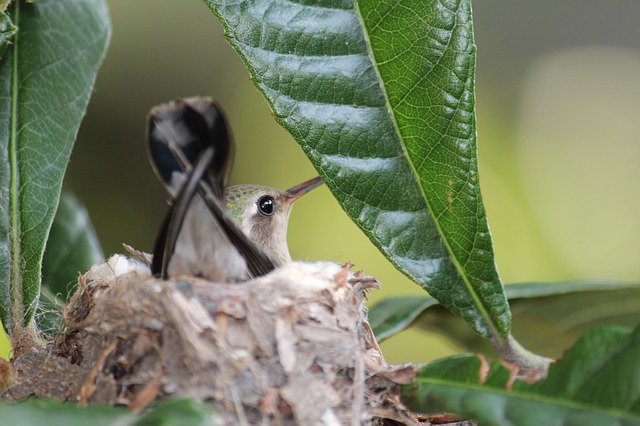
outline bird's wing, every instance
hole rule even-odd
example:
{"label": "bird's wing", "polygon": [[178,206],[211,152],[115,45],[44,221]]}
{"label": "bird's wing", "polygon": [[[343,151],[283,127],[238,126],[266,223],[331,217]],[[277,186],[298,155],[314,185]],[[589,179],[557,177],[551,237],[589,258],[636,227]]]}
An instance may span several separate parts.
{"label": "bird's wing", "polygon": [[[173,254],[189,205],[196,194],[201,197],[216,222],[225,233],[228,239],[245,260],[251,277],[262,276],[276,267],[263,250],[247,237],[232,220],[223,203],[223,189],[233,162],[234,148],[224,117],[212,101],[201,98],[189,98],[156,107],[150,112],[148,130],[149,157],[157,174],[172,195],[174,203],[156,239],[151,272],[166,279],[168,265]],[[207,237],[207,230],[203,230],[203,236]],[[211,238],[215,237],[215,232],[210,232]]]}
{"label": "bird's wing", "polygon": [[165,279],[168,277],[168,268],[171,257],[173,255],[177,240],[184,222],[191,201],[195,195],[199,184],[202,180],[213,158],[213,148],[207,147],[198,158],[195,166],[188,172],[186,181],[178,192],[157,237],[154,248],[154,255],[151,268],[153,274]]}

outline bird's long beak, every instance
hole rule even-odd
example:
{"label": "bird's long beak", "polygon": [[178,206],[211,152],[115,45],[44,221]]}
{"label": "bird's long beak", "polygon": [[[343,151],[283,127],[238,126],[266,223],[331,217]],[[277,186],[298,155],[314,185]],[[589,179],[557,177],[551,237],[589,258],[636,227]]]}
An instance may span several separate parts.
{"label": "bird's long beak", "polygon": [[292,203],[313,189],[320,186],[323,182],[320,176],[314,178],[293,187],[287,190],[286,192],[288,196],[288,202]]}

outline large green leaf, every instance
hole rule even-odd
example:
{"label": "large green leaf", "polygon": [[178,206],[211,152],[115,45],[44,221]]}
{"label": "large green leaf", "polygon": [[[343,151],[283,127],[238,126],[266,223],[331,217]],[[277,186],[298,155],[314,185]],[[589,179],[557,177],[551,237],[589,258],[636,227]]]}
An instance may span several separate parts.
{"label": "large green leaf", "polygon": [[175,400],[162,403],[139,415],[132,414],[127,409],[102,406],[82,407],[51,401],[29,401],[12,405],[0,404],[0,416],[4,424],[11,425],[50,426],[70,426],[81,425],[104,426],[183,425],[206,426],[212,424],[211,416],[213,411],[211,406],[187,400]]}
{"label": "large green leaf", "polygon": [[461,356],[437,361],[426,366],[411,385],[404,386],[402,393],[404,402],[413,410],[429,413],[450,412],[475,419],[480,425],[603,425],[640,425],[640,330],[640,326],[633,332],[615,326],[597,330],[586,335],[569,350],[563,359],[551,366],[547,380],[532,385],[517,380],[511,391],[505,389],[510,374],[500,363],[493,363],[485,369],[479,359],[473,356]]}
{"label": "large green leaf", "polygon": [[[640,322],[640,284],[604,282],[574,281],[558,283],[527,283],[507,285],[506,290],[513,314],[514,333],[522,343],[533,350],[546,356],[557,357],[584,333],[602,325],[621,325],[630,327]],[[455,317],[443,310],[434,298],[411,296],[385,299],[371,308],[369,312],[369,320],[378,341],[389,338],[412,325],[426,331],[440,333],[451,339],[454,343],[474,352],[485,352],[489,349],[485,341],[473,333]]]}
{"label": "large green leaf", "polygon": [[64,192],[61,197],[59,205],[51,228],[44,255],[42,267],[42,286],[50,290],[52,294],[60,296],[65,301],[73,290],[79,275],[90,267],[104,256],[85,207],[70,193]]}
{"label": "large green leaf", "polygon": [[470,0],[432,2],[360,1],[357,12],[351,0],[307,0],[296,2],[281,0],[203,0],[222,20],[228,40],[244,59],[255,82],[269,102],[278,120],[297,140],[344,209],[391,262],[484,336],[502,340],[510,329],[510,312],[495,266],[492,246],[478,184],[474,101],[475,46],[473,38]]}
{"label": "large green leaf", "polygon": [[110,27],[105,0],[45,0],[32,3],[15,0],[7,10],[18,30],[0,63],[0,313],[4,327],[11,333],[16,328],[30,324],[37,304],[40,283],[41,263],[45,244],[58,202],[62,179],[81,119],[84,114],[98,68],[109,38]]}

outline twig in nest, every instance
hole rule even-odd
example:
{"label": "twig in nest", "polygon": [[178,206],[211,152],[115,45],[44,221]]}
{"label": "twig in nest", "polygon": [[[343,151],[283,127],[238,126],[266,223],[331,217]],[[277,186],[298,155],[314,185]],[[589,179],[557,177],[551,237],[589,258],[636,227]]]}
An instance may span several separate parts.
{"label": "twig in nest", "polygon": [[96,380],[100,372],[104,367],[105,362],[107,358],[117,347],[117,340],[113,337],[106,349],[101,353],[99,358],[89,373],[77,396],[78,405],[84,406],[95,391],[96,387]]}

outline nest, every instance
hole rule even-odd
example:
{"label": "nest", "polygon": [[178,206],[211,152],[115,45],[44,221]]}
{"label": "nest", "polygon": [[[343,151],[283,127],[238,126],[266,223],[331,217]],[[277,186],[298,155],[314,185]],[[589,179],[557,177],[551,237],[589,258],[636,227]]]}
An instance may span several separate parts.
{"label": "nest", "polygon": [[408,424],[416,423],[415,417],[404,409],[397,396],[397,384],[411,382],[415,372],[412,366],[390,366],[386,364],[368,323],[364,305],[367,290],[377,286],[377,282],[333,263],[290,263],[263,277],[239,284],[216,284],[191,277],[162,281],[151,276],[145,264],[118,255],[96,265],[80,278],[78,288],[64,312],[64,329],[50,342],[19,355],[14,361],[16,380],[3,396],[4,400],[17,401],[33,396],[87,404],[125,405],[137,412],[155,401],[178,396],[209,402],[217,409],[212,423],[235,424],[382,424],[395,421]]}

